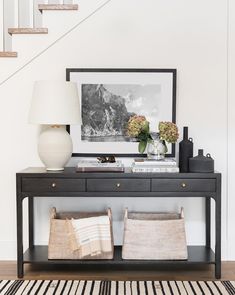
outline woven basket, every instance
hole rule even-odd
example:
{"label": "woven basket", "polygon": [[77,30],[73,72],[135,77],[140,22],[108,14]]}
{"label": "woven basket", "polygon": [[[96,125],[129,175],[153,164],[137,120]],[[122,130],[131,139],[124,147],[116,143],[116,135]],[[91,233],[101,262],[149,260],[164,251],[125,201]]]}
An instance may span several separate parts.
{"label": "woven basket", "polygon": [[180,214],[176,213],[144,213],[130,212],[129,214],[126,208],[124,222],[124,240],[122,252],[122,258],[125,259],[159,260],[186,260],[188,256],[187,251],[185,228],[184,216],[182,207]]}
{"label": "woven basket", "polygon": [[[113,243],[112,220],[112,216],[111,209],[108,209],[107,212],[65,212],[57,213],[55,208],[52,208],[50,214],[50,232],[48,250],[48,259],[81,259],[85,260],[104,259],[113,259],[114,246]],[[93,256],[89,256],[81,257],[81,252],[78,250],[73,251],[71,245],[71,236],[69,230],[68,224],[68,220],[72,218],[76,219],[101,216],[103,215],[108,215],[110,219],[111,242],[112,246],[112,252],[106,252],[99,255]]]}

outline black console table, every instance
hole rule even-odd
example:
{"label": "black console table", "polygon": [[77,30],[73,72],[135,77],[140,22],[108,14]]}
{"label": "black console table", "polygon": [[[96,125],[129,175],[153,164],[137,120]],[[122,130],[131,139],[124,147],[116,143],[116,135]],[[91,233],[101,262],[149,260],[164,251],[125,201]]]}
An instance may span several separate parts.
{"label": "black console table", "polygon": [[[22,278],[24,274],[24,264],[75,264],[104,265],[108,265],[112,266],[119,265],[139,266],[143,265],[152,266],[166,264],[182,264],[186,266],[192,264],[215,264],[215,276],[218,280],[221,276],[221,173],[132,173],[128,167],[124,173],[77,173],[73,167],[68,167],[62,172],[48,172],[43,168],[29,168],[17,173],[17,193],[16,197],[17,205],[17,269],[18,277]],[[40,246],[34,245],[34,197],[67,197],[115,197],[119,198],[124,197],[142,198],[149,197],[201,197],[205,198],[206,229],[206,246],[188,246],[189,259],[184,261],[124,260],[121,259],[121,246],[115,246],[114,260],[48,260],[47,255],[47,246]],[[23,202],[24,198],[28,198],[29,246],[25,253],[23,247]],[[211,248],[211,199],[215,200],[215,254]]]}

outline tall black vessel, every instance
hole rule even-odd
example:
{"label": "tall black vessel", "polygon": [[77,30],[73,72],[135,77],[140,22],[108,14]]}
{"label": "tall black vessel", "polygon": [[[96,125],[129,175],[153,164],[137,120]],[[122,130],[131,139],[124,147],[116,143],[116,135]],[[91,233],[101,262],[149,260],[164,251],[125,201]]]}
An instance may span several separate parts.
{"label": "tall black vessel", "polygon": [[193,142],[191,138],[189,140],[188,135],[188,127],[183,127],[183,139],[179,144],[179,164],[180,172],[189,172],[189,158],[193,157]]}

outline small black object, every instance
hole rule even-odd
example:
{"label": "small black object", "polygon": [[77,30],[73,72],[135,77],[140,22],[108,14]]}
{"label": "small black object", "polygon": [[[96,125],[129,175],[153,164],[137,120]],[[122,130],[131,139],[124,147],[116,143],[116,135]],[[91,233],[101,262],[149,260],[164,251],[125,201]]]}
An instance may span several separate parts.
{"label": "small black object", "polygon": [[107,157],[103,156],[97,158],[100,163],[115,163],[116,161],[115,157],[112,155]]}
{"label": "small black object", "polygon": [[193,157],[193,143],[192,138],[188,138],[188,127],[183,127],[183,139],[179,144],[179,166],[180,172],[189,172],[189,158]]}
{"label": "small black object", "polygon": [[189,170],[190,172],[207,173],[213,173],[214,171],[214,161],[209,153],[204,156],[203,153],[203,149],[199,149],[198,151],[198,155],[194,157],[189,159]]}

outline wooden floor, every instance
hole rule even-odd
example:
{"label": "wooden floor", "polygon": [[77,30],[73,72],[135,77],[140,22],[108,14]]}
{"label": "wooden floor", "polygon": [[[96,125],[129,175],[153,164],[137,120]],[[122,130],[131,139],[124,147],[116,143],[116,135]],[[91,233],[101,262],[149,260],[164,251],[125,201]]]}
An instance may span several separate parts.
{"label": "wooden floor", "polygon": [[[45,267],[41,266],[34,267],[26,266],[24,279],[60,279],[93,280],[214,280],[214,268],[213,264],[208,266],[199,266],[185,267],[163,268],[150,271],[142,268],[138,270],[119,270],[111,271],[107,266],[107,270],[79,270],[77,266],[73,268],[73,266],[65,268],[65,266],[53,268],[47,268],[45,271]],[[0,264],[0,279],[17,279],[16,270],[16,262],[2,262]],[[235,280],[235,262],[222,262],[222,280]]]}

